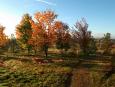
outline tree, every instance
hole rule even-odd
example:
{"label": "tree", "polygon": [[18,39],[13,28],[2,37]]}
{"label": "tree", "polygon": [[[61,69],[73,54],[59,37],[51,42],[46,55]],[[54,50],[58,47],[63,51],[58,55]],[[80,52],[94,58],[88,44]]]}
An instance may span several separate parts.
{"label": "tree", "polygon": [[102,49],[105,51],[103,52],[107,54],[110,53],[111,47],[111,43],[112,45],[111,40],[111,34],[109,33],[104,34],[104,37],[102,39]]}
{"label": "tree", "polygon": [[95,38],[92,37],[89,44],[88,49],[88,53],[91,54],[95,54],[97,49],[96,42]]}
{"label": "tree", "polygon": [[21,47],[21,48],[26,49],[27,47],[28,53],[29,53],[31,46],[32,45],[28,44],[29,39],[31,38],[32,33],[31,22],[30,24],[31,16],[28,14],[24,14],[20,23],[20,24],[17,25],[16,30],[16,36],[18,40],[18,42]]}
{"label": "tree", "polygon": [[46,56],[47,59],[48,49],[52,44],[53,44],[55,36],[54,30],[53,26],[54,26],[55,19],[57,16],[53,11],[47,10],[42,12],[37,12],[35,15],[35,17],[36,21],[31,20],[31,24],[33,29],[32,37],[30,41],[30,45],[31,43],[34,47],[41,48],[41,50],[43,50]]}
{"label": "tree", "polygon": [[65,53],[70,47],[70,44],[71,36],[69,32],[69,26],[66,24],[59,21],[57,21],[55,22],[55,26],[56,30],[55,28],[56,32],[56,45],[57,49],[61,49],[62,54],[64,49]]}
{"label": "tree", "polygon": [[[77,22],[75,26],[74,37],[79,45],[81,49],[83,52],[83,54],[87,54],[88,50],[88,47],[91,40],[91,33],[92,32],[88,31],[88,25],[86,21],[84,20],[86,19],[82,19],[82,20]],[[77,30],[76,31],[76,29],[77,29]]]}
{"label": "tree", "polygon": [[5,29],[6,28],[1,25],[0,26],[0,48],[5,46],[6,45],[8,41],[8,37],[6,36],[4,32]]}
{"label": "tree", "polygon": [[9,47],[8,47],[10,52],[14,53],[15,52],[16,52],[18,45],[16,41],[15,35],[13,34],[12,33],[10,39],[9,43]]}

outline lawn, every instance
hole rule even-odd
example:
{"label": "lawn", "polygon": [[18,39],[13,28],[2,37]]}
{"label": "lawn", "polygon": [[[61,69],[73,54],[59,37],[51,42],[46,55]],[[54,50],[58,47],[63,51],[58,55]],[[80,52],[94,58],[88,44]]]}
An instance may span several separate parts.
{"label": "lawn", "polygon": [[63,64],[59,63],[54,63],[40,64],[36,64],[29,60],[30,61],[24,61],[21,59],[22,60],[12,58],[12,59],[5,60],[4,63],[5,66],[4,67],[0,67],[0,87],[65,87],[69,86],[72,73],[72,68],[76,62],[73,63],[73,66],[67,59],[64,63],[63,61]]}
{"label": "lawn", "polygon": [[[79,62],[78,58],[61,58],[64,60],[61,62],[52,62],[39,64],[32,61],[31,57],[27,57],[22,56],[22,58],[12,57],[6,57],[8,56],[0,58],[4,61],[4,66],[2,67],[0,67],[0,87],[77,87],[75,86],[70,86],[73,84],[72,81],[73,78],[76,78],[76,81],[74,80],[75,85],[81,85],[81,84],[86,86],[87,84],[87,87],[114,87],[115,85],[115,73],[113,73],[109,76],[107,78],[107,67],[108,67],[110,62],[108,58],[108,60],[93,58],[93,56],[91,60],[91,58],[81,58],[81,60],[83,61]],[[58,55],[53,55],[54,58],[51,59],[53,59]],[[72,73],[75,71],[77,73]],[[62,57],[60,56],[58,56],[58,57]],[[45,60],[47,59],[42,59]]]}

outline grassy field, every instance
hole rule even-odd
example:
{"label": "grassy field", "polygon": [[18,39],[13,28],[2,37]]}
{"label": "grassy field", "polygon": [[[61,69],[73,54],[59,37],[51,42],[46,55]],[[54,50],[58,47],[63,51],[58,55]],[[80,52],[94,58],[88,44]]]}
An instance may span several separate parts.
{"label": "grassy field", "polygon": [[[61,58],[64,61],[60,62],[56,62],[39,64],[33,62],[31,58],[32,57],[25,56],[11,57],[3,56],[2,54],[1,60],[3,60],[4,66],[0,67],[0,87],[85,87],[115,87],[115,73],[113,73],[108,76],[109,66],[111,62],[109,58],[110,57],[100,58],[78,58],[70,58],[66,57]],[[51,56],[52,60],[54,58],[58,59],[58,58],[60,59],[61,56],[53,54],[50,54],[49,57]]]}
{"label": "grassy field", "polygon": [[37,64],[32,62],[31,58],[17,58],[9,57],[5,57],[3,58],[2,56],[2,60],[4,60],[4,66],[2,67],[0,67],[0,87],[67,87],[69,86],[72,73],[72,67],[76,67],[74,66],[76,65],[78,61],[71,61],[71,63],[70,64],[70,60],[64,60],[64,61],[62,64],[61,62],[55,63],[51,63]]}

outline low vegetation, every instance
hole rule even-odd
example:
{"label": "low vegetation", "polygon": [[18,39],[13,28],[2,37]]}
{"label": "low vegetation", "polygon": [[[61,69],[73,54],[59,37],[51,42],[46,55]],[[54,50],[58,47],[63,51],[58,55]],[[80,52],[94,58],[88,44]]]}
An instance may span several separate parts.
{"label": "low vegetation", "polygon": [[3,63],[5,64],[4,68],[2,67],[0,67],[0,85],[4,87],[27,87],[25,86],[32,87],[60,87],[58,86],[62,87],[66,87],[66,83],[70,84],[68,82],[71,77],[72,72],[71,74],[72,69],[70,67],[66,67],[58,66],[54,64],[53,65],[51,64],[42,64],[44,65],[39,64],[35,64],[28,62],[24,62],[17,60],[12,60],[14,59],[6,61]]}

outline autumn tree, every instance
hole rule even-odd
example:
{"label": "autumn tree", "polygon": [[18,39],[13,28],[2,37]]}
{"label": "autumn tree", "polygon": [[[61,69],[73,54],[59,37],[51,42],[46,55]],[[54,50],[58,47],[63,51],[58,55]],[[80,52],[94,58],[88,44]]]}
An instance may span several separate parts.
{"label": "autumn tree", "polygon": [[[79,45],[83,53],[83,54],[87,54],[88,50],[88,47],[91,40],[91,33],[92,32],[88,31],[88,25],[86,21],[84,20],[86,19],[82,19],[82,20],[77,22],[75,26],[75,28],[74,35],[75,39]],[[77,30],[76,31],[76,29],[77,29]]]}
{"label": "autumn tree", "polygon": [[111,34],[109,33],[104,34],[104,37],[102,39],[102,49],[105,51],[103,52],[107,54],[110,53],[111,47],[111,43],[112,45],[111,40]]}
{"label": "autumn tree", "polygon": [[56,45],[57,49],[60,49],[62,54],[64,49],[65,53],[70,47],[71,36],[69,30],[69,26],[66,24],[62,22],[58,21],[55,22],[56,38]]}
{"label": "autumn tree", "polygon": [[28,44],[29,39],[31,38],[32,32],[31,23],[30,25],[31,16],[28,14],[24,14],[20,23],[17,25],[16,30],[16,37],[21,48],[26,49],[28,50],[28,54],[29,53],[31,46],[32,45]]}
{"label": "autumn tree", "polygon": [[8,37],[6,36],[4,32],[5,29],[6,28],[1,25],[0,26],[0,48],[5,46],[6,45],[8,41]]}
{"label": "autumn tree", "polygon": [[55,36],[54,30],[53,26],[54,26],[55,19],[57,16],[53,11],[47,10],[42,12],[37,12],[35,15],[35,19],[37,20],[33,21],[35,20],[32,21],[31,19],[31,23],[33,30],[32,37],[30,41],[30,45],[31,43],[34,47],[41,48],[41,50],[43,50],[46,56],[47,59],[48,49],[52,44],[53,44]]}

